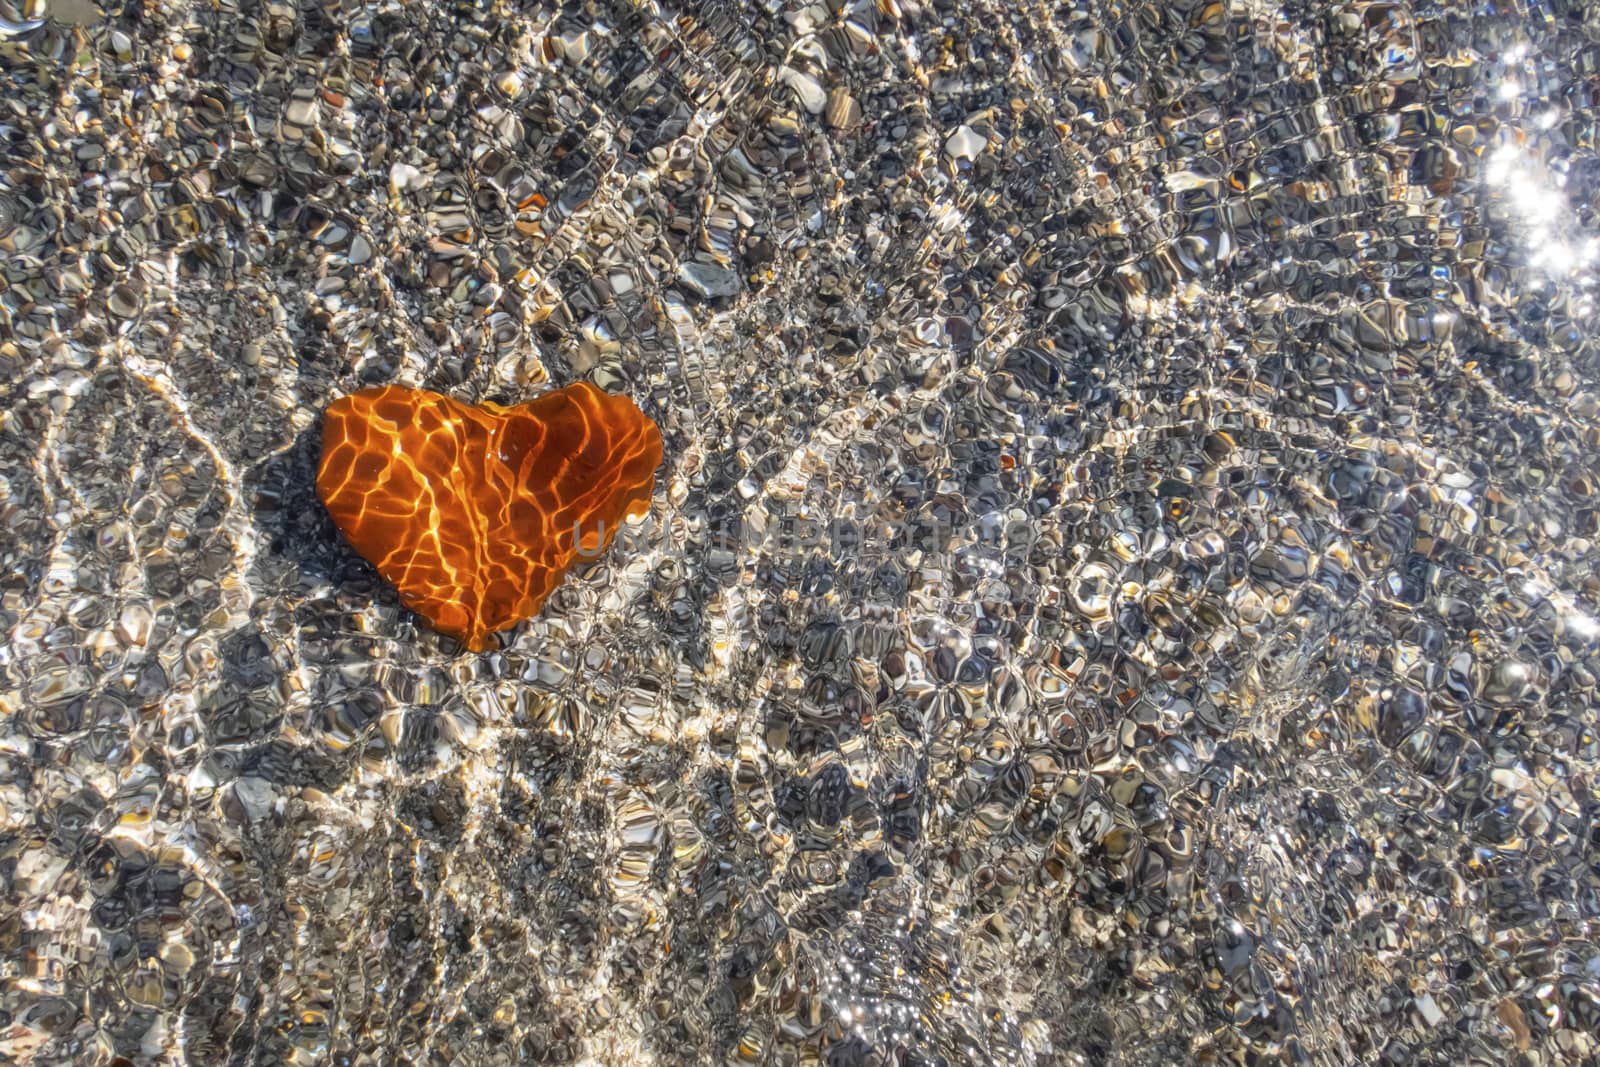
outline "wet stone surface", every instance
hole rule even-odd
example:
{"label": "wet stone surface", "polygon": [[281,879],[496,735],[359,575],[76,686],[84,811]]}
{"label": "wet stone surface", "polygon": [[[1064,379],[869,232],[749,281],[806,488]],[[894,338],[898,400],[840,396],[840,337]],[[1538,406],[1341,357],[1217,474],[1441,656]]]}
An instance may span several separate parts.
{"label": "wet stone surface", "polygon": [[[0,0],[0,1051],[6,1062],[46,1064],[1568,1064],[1594,1060],[1600,1013],[1596,688],[1600,673],[1600,356],[1595,349],[1600,17],[1583,3],[1008,3],[624,4]],[[314,496],[319,414],[338,395],[387,382],[509,404],[581,378],[636,399],[667,444],[651,512],[494,650],[475,656],[421,624],[339,537]]]}

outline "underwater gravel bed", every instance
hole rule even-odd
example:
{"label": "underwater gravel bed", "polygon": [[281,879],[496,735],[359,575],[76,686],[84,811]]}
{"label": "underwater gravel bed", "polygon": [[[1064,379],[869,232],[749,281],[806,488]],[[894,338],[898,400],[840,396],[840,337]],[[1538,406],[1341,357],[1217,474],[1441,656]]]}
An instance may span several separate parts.
{"label": "underwater gravel bed", "polygon": [[[23,1064],[1066,1064],[1579,1064],[1599,1057],[1600,372],[1595,296],[1600,243],[1600,9],[1575,2],[1401,3],[1140,0],[691,4],[0,0],[0,1061]],[[428,628],[342,539],[316,495],[322,410],[361,387],[392,383],[508,405],[581,380],[633,399],[664,440],[649,513],[482,654]]]}

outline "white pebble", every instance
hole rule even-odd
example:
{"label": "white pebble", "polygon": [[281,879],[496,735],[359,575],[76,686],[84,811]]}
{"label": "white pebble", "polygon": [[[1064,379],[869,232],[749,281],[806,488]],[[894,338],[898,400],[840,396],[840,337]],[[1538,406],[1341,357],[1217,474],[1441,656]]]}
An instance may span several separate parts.
{"label": "white pebble", "polygon": [[944,145],[945,154],[955,160],[974,159],[986,146],[988,139],[969,126],[962,124],[946,141]]}

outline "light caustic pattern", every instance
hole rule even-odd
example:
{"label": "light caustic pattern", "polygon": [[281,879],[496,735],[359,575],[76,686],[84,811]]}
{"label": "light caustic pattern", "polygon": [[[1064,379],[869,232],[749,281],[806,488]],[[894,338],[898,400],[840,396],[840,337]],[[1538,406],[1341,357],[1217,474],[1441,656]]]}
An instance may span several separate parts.
{"label": "light caustic pattern", "polygon": [[403,602],[438,630],[458,638],[473,652],[489,648],[491,635],[537,613],[581,551],[588,556],[605,550],[622,520],[646,513],[663,451],[659,429],[629,398],[610,395],[584,381],[516,406],[468,405],[436,393],[391,385],[365,390],[335,401],[326,411],[317,492],[347,539],[400,592]]}

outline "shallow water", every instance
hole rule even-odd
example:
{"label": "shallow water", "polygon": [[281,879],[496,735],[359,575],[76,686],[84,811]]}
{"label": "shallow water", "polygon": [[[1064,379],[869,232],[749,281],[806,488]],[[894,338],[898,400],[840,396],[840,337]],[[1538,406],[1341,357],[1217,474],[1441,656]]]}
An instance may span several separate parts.
{"label": "shallow water", "polygon": [[[1600,15],[1581,4],[1209,3],[499,4],[0,1],[0,628],[0,1059],[31,1064],[768,1064],[1577,1063],[1600,1054],[1595,691],[1600,672],[1600,358],[1595,347]],[[638,400],[667,441],[651,515],[486,655],[428,631],[341,541],[314,494],[319,412],[338,395],[385,381],[508,403],[583,377]]]}

